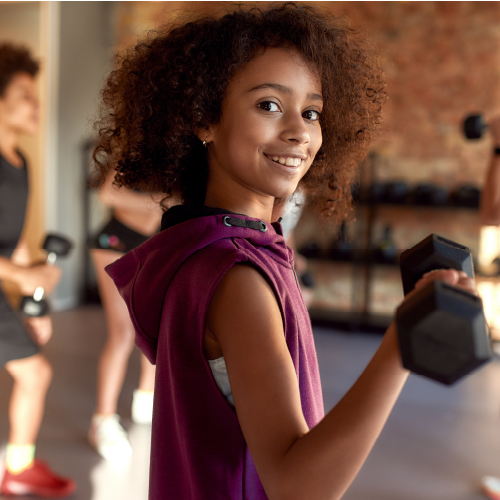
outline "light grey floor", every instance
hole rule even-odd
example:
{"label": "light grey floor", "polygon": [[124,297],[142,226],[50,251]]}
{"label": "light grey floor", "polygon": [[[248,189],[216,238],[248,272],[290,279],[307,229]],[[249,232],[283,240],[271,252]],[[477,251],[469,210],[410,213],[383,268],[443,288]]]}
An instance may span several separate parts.
{"label": "light grey floor", "polygon": [[[485,474],[500,474],[500,362],[497,360],[450,389],[420,378],[411,376],[379,440],[358,477],[343,499],[351,500],[479,500],[483,498],[478,489],[479,478]],[[129,431],[134,451],[133,460],[121,469],[101,460],[86,442],[86,434],[94,403],[95,374],[98,354],[104,341],[105,325],[101,310],[97,306],[54,314],[55,334],[45,351],[54,368],[54,380],[48,395],[46,415],[38,443],[37,454],[50,462],[53,468],[76,479],[79,486],[73,500],[146,500],[149,452],[150,429],[146,426],[133,425],[130,420],[131,393],[137,384],[139,369],[137,352],[132,356],[119,407],[125,426]],[[380,336],[343,333],[316,327],[315,334],[323,385],[326,410],[331,408],[357,377],[380,343]],[[3,451],[7,433],[7,403],[11,383],[5,371],[0,371],[0,455]]]}

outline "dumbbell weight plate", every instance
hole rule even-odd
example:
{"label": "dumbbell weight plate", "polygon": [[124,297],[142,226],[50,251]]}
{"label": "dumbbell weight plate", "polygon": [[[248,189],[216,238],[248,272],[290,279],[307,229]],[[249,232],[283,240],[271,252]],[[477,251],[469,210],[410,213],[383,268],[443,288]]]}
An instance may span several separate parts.
{"label": "dumbbell weight plate", "polygon": [[56,254],[58,258],[67,256],[72,248],[72,244],[70,240],[63,236],[56,233],[48,233],[45,238],[42,248],[47,252]]}
{"label": "dumbbell weight plate", "polygon": [[464,121],[463,125],[463,129],[465,136],[469,139],[478,139],[482,137],[484,129],[487,127],[482,116],[483,115],[469,115]]}
{"label": "dumbbell weight plate", "polygon": [[31,296],[24,296],[21,300],[20,309],[26,316],[33,317],[41,317],[47,315],[49,311],[49,306],[47,301],[42,299],[38,301]]}
{"label": "dumbbell weight plate", "polygon": [[404,302],[397,310],[396,321],[403,366],[411,371],[448,385],[452,384],[462,377],[489,360],[491,354],[481,298],[440,281],[433,281],[415,295]]}
{"label": "dumbbell weight plate", "polygon": [[427,272],[438,269],[455,269],[461,271],[465,271],[469,277],[473,278],[474,276],[472,257],[470,250],[464,246],[442,237],[435,234],[432,234],[410,249],[406,250],[401,254],[400,263],[404,294],[408,294],[414,287],[415,283]]}

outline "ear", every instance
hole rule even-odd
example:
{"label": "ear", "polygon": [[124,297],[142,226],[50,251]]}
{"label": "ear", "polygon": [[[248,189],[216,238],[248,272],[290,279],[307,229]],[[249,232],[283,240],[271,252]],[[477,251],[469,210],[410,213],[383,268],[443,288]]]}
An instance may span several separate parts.
{"label": "ear", "polygon": [[202,128],[198,129],[194,131],[195,134],[201,142],[206,141],[207,144],[213,141],[213,140],[215,136],[215,127],[213,126],[208,126],[210,127]]}

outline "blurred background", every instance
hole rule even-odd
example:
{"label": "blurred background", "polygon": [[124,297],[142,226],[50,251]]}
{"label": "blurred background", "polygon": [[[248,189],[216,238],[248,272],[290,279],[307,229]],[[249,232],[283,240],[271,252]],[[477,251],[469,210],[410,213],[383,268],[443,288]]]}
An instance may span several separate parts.
{"label": "blurred background", "polygon": [[[482,113],[486,120],[500,111],[500,3],[494,2],[318,2],[320,6],[349,19],[364,30],[376,45],[387,78],[389,98],[384,116],[384,132],[361,167],[358,182],[352,187],[356,205],[351,217],[338,227],[319,227],[312,213],[303,212],[295,233],[295,247],[308,261],[307,266],[312,278],[310,311],[319,344],[327,350],[330,329],[343,332],[381,332],[386,328],[403,296],[398,261],[399,253],[434,232],[470,247],[474,254],[479,289],[494,338],[500,339],[500,264],[500,232],[496,226],[480,226],[479,199],[493,145],[487,133],[479,140],[468,140],[463,134],[463,119],[471,113]],[[98,202],[95,190],[89,187],[90,155],[94,137],[92,126],[103,82],[112,67],[112,55],[134,44],[140,36],[189,9],[209,13],[222,2],[98,2],[0,2],[0,40],[24,44],[41,60],[41,72],[37,80],[42,108],[42,133],[24,141],[22,147],[31,165],[32,190],[25,234],[35,255],[46,231],[59,231],[75,241],[75,249],[69,258],[60,262],[64,276],[51,298],[56,324],[71,325],[85,353],[82,326],[88,312],[96,329],[104,329],[99,311],[96,280],[86,247],[87,240],[106,218],[109,210]],[[429,490],[410,496],[406,490],[388,491],[388,476],[379,496],[370,489],[369,483],[379,476],[374,460],[350,498],[403,498],[445,498],[481,498],[470,484],[463,491],[449,486],[466,470],[472,470],[462,458],[455,464],[456,453],[467,455],[469,451],[446,450],[442,459],[451,475],[438,496]],[[484,410],[488,423],[498,439],[498,385],[485,375],[477,383],[458,390],[443,411],[451,417],[479,386],[486,391],[482,400],[473,402],[474,411]],[[379,336],[368,337],[367,344],[356,347],[360,339],[341,335],[340,347],[332,343],[333,352],[351,341],[352,362],[346,370],[354,374],[379,342]],[[426,409],[449,399],[432,385],[428,400],[421,381],[411,381],[408,402],[414,410],[421,401]],[[484,442],[494,442],[483,457],[483,465],[466,476],[470,481],[490,464],[499,463],[500,442],[484,432]],[[339,397],[341,386],[325,391],[325,406],[331,406]],[[398,440],[392,436],[378,448],[385,459]],[[333,359],[324,353],[319,356],[324,374],[340,375],[329,371]],[[99,498],[90,486],[78,499]],[[408,420],[410,407],[405,407],[396,423]],[[109,492],[102,499],[126,498]],[[499,380],[497,365],[489,369]],[[446,428],[451,423],[445,419],[439,424]],[[130,394],[132,381],[123,391]],[[487,424],[481,419],[475,429]],[[470,435],[466,449],[473,447]],[[147,498],[143,492],[133,498]],[[464,429],[461,421],[454,430]],[[420,480],[411,480],[416,489]]]}
{"label": "blurred background", "polygon": [[[310,259],[309,267],[316,280],[313,295],[312,317],[350,323],[345,313],[355,312],[358,322],[383,326],[402,297],[397,260],[398,251],[410,247],[433,231],[470,247],[476,256],[480,287],[493,328],[500,322],[497,280],[487,267],[499,255],[496,227],[481,228],[478,217],[479,192],[485,177],[492,142],[486,133],[481,140],[466,140],[461,127],[466,115],[478,112],[487,118],[500,110],[499,63],[500,33],[500,9],[496,2],[321,2],[322,7],[349,18],[354,25],[364,29],[377,46],[387,78],[389,99],[384,117],[384,132],[362,166],[359,185],[353,187],[358,204],[351,218],[341,227],[317,228],[313,217],[305,213],[296,230],[296,248]],[[95,111],[103,81],[111,66],[111,55],[133,44],[145,32],[188,10],[211,12],[218,2],[0,2],[0,39],[20,42],[30,47],[43,63],[38,81],[43,108],[43,128],[37,139],[26,139],[23,147],[32,163],[34,192],[31,201],[26,232],[33,251],[37,251],[44,232],[56,229],[76,241],[76,251],[62,264],[65,274],[52,300],[56,309],[64,309],[92,299],[92,269],[86,262],[84,241],[107,215],[87,186]],[[373,250],[373,255],[359,255],[359,250]]]}

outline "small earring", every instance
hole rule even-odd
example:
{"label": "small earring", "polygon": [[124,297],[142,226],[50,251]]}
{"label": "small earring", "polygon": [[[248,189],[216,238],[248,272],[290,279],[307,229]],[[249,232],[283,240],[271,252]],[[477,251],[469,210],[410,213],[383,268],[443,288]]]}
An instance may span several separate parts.
{"label": "small earring", "polygon": [[208,143],[207,144],[207,139],[205,139],[202,143],[205,148],[206,148]]}

